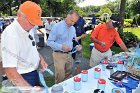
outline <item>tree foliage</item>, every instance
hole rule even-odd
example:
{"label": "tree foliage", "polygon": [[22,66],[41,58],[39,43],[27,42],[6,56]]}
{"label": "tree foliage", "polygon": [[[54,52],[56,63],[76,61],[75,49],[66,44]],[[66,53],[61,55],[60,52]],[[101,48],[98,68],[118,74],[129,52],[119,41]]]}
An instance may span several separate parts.
{"label": "tree foliage", "polygon": [[43,10],[43,16],[56,16],[54,17],[59,16],[60,16],[64,17],[68,12],[69,11],[75,8],[76,4],[74,0],[41,0],[40,3],[41,7]]}
{"label": "tree foliage", "polygon": [[[36,2],[36,3],[40,4],[41,7],[43,11],[43,16],[65,16],[68,12],[69,11],[73,9],[77,9],[79,12],[83,14],[83,12],[79,10],[81,9],[77,7],[76,6],[75,0],[29,0],[30,1]],[[17,10],[11,10],[14,9],[14,7],[18,6],[22,3],[26,1],[28,0],[25,0],[0,0],[0,14],[5,15],[5,14],[8,15],[12,15],[12,12],[14,12]],[[4,4],[8,3],[7,6]],[[10,3],[10,8],[9,6]]]}
{"label": "tree foliage", "polygon": [[133,13],[134,14],[140,14],[140,0],[132,0],[131,3],[130,11],[131,9]]}
{"label": "tree foliage", "polygon": [[99,16],[100,14],[101,16],[105,13],[107,13],[111,16],[112,15],[112,11],[105,5],[101,7],[99,12]]}

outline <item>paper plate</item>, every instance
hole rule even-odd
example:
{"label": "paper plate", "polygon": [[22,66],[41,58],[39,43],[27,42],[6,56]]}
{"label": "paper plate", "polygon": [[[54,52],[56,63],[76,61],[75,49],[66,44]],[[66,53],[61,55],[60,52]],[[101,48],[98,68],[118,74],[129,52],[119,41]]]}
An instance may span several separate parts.
{"label": "paper plate", "polygon": [[113,88],[112,91],[112,93],[124,93],[123,90],[122,90],[119,88]]}

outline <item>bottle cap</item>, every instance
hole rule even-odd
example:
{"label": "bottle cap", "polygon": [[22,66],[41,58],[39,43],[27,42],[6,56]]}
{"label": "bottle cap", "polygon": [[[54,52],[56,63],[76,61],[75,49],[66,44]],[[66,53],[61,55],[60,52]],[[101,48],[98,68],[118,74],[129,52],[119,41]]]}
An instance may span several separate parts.
{"label": "bottle cap", "polygon": [[123,61],[119,61],[116,63],[120,64],[123,64]]}
{"label": "bottle cap", "polygon": [[106,84],[106,80],[105,79],[101,79],[101,77],[98,81],[99,84]]}
{"label": "bottle cap", "polygon": [[95,71],[100,72],[102,70],[99,68],[95,68]]}
{"label": "bottle cap", "polygon": [[106,60],[101,63],[103,64],[108,64],[108,61]]}
{"label": "bottle cap", "polygon": [[77,76],[75,76],[74,79],[75,82],[80,82],[81,80],[81,78]]}
{"label": "bottle cap", "polygon": [[84,74],[88,74],[88,71],[86,70],[82,70],[81,73]]}

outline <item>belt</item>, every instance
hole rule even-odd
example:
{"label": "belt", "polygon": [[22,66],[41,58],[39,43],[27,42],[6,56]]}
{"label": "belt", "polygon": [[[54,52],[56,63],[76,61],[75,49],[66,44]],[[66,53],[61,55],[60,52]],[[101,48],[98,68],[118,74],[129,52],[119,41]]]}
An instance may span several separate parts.
{"label": "belt", "polygon": [[67,52],[56,50],[54,52],[64,53],[69,54],[71,52]]}
{"label": "belt", "polygon": [[108,50],[104,51],[101,51],[96,48],[95,49],[102,53],[109,51]]}

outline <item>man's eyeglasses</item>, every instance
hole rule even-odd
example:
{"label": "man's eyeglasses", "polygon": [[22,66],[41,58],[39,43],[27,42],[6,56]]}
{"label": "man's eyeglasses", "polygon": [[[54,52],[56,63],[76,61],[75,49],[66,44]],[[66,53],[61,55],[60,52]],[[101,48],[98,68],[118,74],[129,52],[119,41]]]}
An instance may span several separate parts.
{"label": "man's eyeglasses", "polygon": [[[33,40],[33,37],[30,35],[28,36],[30,40]],[[32,45],[35,46],[35,41],[32,41]]]}

